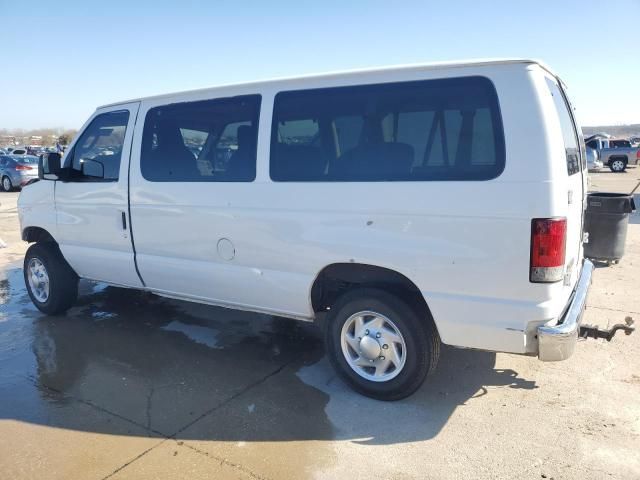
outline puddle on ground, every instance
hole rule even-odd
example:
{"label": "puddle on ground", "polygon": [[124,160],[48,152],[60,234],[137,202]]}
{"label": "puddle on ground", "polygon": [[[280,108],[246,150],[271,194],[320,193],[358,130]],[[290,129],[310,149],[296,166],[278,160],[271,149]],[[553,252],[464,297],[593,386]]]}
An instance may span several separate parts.
{"label": "puddle on ground", "polygon": [[5,312],[3,307],[8,303],[9,297],[9,286],[8,279],[4,278],[0,278],[0,322],[6,321],[8,317],[7,313]]}
{"label": "puddle on ground", "polygon": [[211,348],[223,348],[218,342],[218,338],[219,332],[213,328],[197,325],[192,325],[180,322],[181,321],[174,321],[161,328],[166,331],[178,332],[183,334],[194,342],[205,345]]}
{"label": "puddle on ground", "polygon": [[91,313],[92,318],[96,320],[103,320],[112,318],[116,316],[116,314],[109,312],[99,311],[95,311]]}
{"label": "puddle on ground", "polygon": [[[259,422],[259,412],[270,410],[259,404],[258,397],[279,406],[273,417],[286,417],[292,400],[284,389],[273,398],[261,391],[281,382],[297,384],[298,397],[293,400],[305,406],[314,423],[305,428],[310,438],[331,438],[331,427],[324,412],[326,394],[310,395],[304,392],[315,391],[297,378],[294,372],[302,365],[313,363],[323,356],[323,347],[315,327],[297,321],[171,300],[140,291],[117,288],[81,281],[78,303],[63,316],[47,317],[34,308],[27,296],[20,269],[12,269],[0,281],[0,377],[6,385],[28,382],[43,395],[38,407],[46,412],[53,397],[77,399],[89,402],[164,435],[173,435],[198,417],[237,396],[250,398],[251,410],[244,404],[236,408]],[[195,438],[252,442],[257,439],[231,428],[227,431],[199,432]],[[14,411],[6,404],[0,408],[0,418],[39,418],[47,415],[31,415],[18,409]],[[279,433],[270,428],[257,435],[261,440],[278,439]],[[83,428],[70,418],[66,428]],[[109,424],[99,427],[97,433],[109,433]],[[227,408],[235,408],[232,401]]]}

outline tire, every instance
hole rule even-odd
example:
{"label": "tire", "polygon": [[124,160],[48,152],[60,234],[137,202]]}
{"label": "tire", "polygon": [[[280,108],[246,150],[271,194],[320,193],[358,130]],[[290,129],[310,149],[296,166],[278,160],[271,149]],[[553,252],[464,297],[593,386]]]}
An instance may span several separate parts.
{"label": "tire", "polygon": [[66,261],[56,244],[52,242],[39,242],[29,247],[25,255],[23,270],[25,283],[29,296],[36,307],[42,312],[49,315],[57,315],[66,311],[77,301],[78,291],[78,277]]}
{"label": "tire", "polygon": [[625,171],[627,166],[627,164],[626,160],[618,158],[617,158],[610,160],[609,165],[611,171],[615,173],[620,173]]}
{"label": "tire", "polygon": [[4,192],[10,192],[13,188],[10,178],[7,176],[3,176],[1,180],[0,181],[0,190]]}
{"label": "tire", "polygon": [[[440,351],[440,339],[430,314],[422,317],[410,306],[398,297],[383,290],[372,288],[359,288],[346,293],[330,308],[325,327],[325,339],[327,351],[331,362],[338,375],[354,390],[368,397],[388,401],[399,400],[412,394],[421,386],[427,375],[435,369]],[[364,319],[359,337],[357,333],[358,318],[362,314]],[[403,357],[405,361],[400,361],[401,367],[397,369],[391,358],[398,360]],[[390,336],[393,331],[400,333],[400,344],[397,335]],[[385,361],[392,364],[384,371]],[[351,346],[355,344],[360,349],[359,353]],[[364,343],[360,340],[366,336],[370,339]],[[391,354],[391,347],[396,354]],[[383,326],[378,326],[382,320]]]}

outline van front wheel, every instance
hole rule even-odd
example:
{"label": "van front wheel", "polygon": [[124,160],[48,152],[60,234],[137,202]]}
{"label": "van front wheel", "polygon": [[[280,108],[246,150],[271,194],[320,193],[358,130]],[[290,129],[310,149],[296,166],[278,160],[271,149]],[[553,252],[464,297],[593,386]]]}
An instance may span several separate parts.
{"label": "van front wheel", "polygon": [[62,313],[69,309],[76,301],[78,293],[78,276],[68,264],[56,244],[52,242],[42,242],[31,245],[25,255],[23,270],[26,288],[33,303],[42,312],[49,315],[54,315]]}
{"label": "van front wheel", "polygon": [[326,342],[328,354],[335,369],[342,379],[356,391],[367,396],[381,400],[398,400],[413,394],[420,386],[426,377],[436,366],[440,348],[440,340],[431,318],[420,318],[415,310],[398,297],[383,290],[368,288],[354,290],[343,295],[331,309],[326,324]]}

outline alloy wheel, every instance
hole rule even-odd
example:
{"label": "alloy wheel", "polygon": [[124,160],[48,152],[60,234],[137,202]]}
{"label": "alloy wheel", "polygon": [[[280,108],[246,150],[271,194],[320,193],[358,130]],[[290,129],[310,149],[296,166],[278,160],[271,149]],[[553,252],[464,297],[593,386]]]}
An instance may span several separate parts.
{"label": "alloy wheel", "polygon": [[407,356],[406,343],[400,331],[393,321],[381,314],[371,311],[362,311],[354,314],[347,319],[343,326],[341,333],[341,345],[343,355],[351,369],[363,378],[376,382],[384,382],[395,378],[402,370],[405,364]]}

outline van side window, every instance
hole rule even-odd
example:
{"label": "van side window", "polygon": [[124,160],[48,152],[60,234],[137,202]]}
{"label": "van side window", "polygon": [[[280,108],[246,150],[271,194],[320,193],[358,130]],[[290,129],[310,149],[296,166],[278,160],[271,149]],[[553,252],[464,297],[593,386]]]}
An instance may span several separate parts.
{"label": "van side window", "polygon": [[259,114],[261,95],[249,95],[229,98],[172,104],[151,108],[146,115],[142,141],[141,162],[142,176],[149,181],[162,182],[252,182],[256,177],[256,157]]}
{"label": "van side window", "polygon": [[75,181],[92,180],[81,175],[82,161],[91,160],[101,163],[104,168],[104,180],[117,181],[119,177],[120,165],[125,135],[130,113],[126,110],[101,114],[95,117],[76,142],[72,150],[69,154],[68,164],[72,169],[70,180]]}
{"label": "van side window", "polygon": [[270,157],[270,175],[274,181],[419,181],[442,180],[487,180],[497,177],[504,169],[505,158],[504,135],[495,88],[489,79],[482,77],[465,77],[448,79],[280,92],[275,96]]}
{"label": "van side window", "polygon": [[564,141],[568,174],[572,175],[580,172],[579,150],[578,142],[574,125],[570,111],[566,101],[558,85],[549,78],[545,78],[548,87],[553,99],[556,111],[560,124]]}

